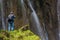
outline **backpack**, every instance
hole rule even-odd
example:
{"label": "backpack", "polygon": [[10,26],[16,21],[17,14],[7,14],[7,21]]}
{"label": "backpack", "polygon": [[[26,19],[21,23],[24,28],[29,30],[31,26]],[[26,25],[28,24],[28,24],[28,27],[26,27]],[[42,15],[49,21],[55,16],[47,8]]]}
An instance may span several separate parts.
{"label": "backpack", "polygon": [[11,18],[8,18],[8,22],[14,22],[14,16],[11,16]]}

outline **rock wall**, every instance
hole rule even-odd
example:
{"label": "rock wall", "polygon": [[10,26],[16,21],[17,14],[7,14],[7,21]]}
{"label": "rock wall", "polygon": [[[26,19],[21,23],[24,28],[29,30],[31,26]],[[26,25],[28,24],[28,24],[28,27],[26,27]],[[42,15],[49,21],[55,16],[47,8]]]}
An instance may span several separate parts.
{"label": "rock wall", "polygon": [[[58,34],[58,16],[57,16],[57,0],[31,0],[32,4],[37,14],[40,21],[42,28],[44,30],[44,32],[47,32],[48,33],[49,40],[58,40],[58,35],[57,35]],[[17,1],[15,0],[12,1],[13,2],[13,6],[12,9],[10,9],[9,5],[6,6],[7,2],[6,2],[6,4],[4,4],[5,6],[4,7],[8,9],[5,9],[6,10],[5,13],[6,13],[6,15],[9,14],[10,11],[13,10],[16,16],[19,15],[22,13],[20,9],[20,14],[18,14],[19,9],[17,12],[18,6],[17,6]],[[16,26],[16,28],[19,28],[18,26],[22,26],[24,22],[23,21],[22,19],[23,19],[23,17],[21,17],[21,19],[19,19],[19,17],[16,18],[15,20],[15,26]],[[31,9],[29,8],[29,6],[28,6],[28,2],[24,0],[25,1],[25,9],[27,10],[25,12],[27,14],[27,17],[28,19],[31,19],[29,18],[30,16],[29,16],[31,12]],[[34,29],[33,31],[36,32],[34,31],[36,28],[30,27],[31,29]],[[9,8],[7,8],[8,6]],[[9,3],[9,2],[8,2]],[[21,6],[21,5],[20,5]],[[21,8],[20,8],[21,9]],[[10,9],[10,10],[9,10]],[[30,21],[30,20],[29,20]],[[45,30],[44,29],[45,29]],[[37,32],[36,33],[37,33]]]}
{"label": "rock wall", "polygon": [[[57,14],[57,0],[33,0],[33,1],[31,0],[32,1],[32,4],[40,20],[40,22],[43,29],[46,29],[44,31],[48,33],[48,38],[49,38],[49,40],[59,40],[59,37],[58,37],[58,14]],[[32,30],[35,30],[36,28],[35,27],[31,27]],[[36,31],[32,31],[36,33]],[[45,31],[46,30],[46,31]]]}

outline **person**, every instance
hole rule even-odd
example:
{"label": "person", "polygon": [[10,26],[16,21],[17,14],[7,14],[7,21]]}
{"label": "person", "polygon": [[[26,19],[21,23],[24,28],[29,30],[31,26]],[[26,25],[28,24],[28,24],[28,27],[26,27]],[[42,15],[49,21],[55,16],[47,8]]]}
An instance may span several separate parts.
{"label": "person", "polygon": [[9,16],[8,14],[8,31],[13,30],[14,30],[14,22],[15,16],[13,12],[10,12]]}

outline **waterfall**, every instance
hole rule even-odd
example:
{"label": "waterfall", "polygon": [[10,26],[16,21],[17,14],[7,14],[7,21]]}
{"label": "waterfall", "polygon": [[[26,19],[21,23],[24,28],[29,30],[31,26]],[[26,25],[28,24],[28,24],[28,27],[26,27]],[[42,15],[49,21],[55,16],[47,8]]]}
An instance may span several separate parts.
{"label": "waterfall", "polygon": [[26,11],[25,7],[24,0],[20,0],[21,4],[21,8],[23,16],[23,25],[26,25],[27,21],[26,15]]}
{"label": "waterfall", "polygon": [[[48,40],[48,38],[46,34],[45,35],[44,33],[42,28],[41,27],[38,17],[34,9],[33,8],[31,3],[30,0],[28,0],[28,4],[31,10],[32,10],[31,15],[31,21],[34,21],[31,23],[35,25],[33,26],[36,27],[38,34],[41,38],[41,40]],[[45,36],[44,38],[44,34]]]}
{"label": "waterfall", "polygon": [[[36,27],[38,34],[41,38],[43,40],[48,40],[47,37],[44,37],[44,33],[42,28],[41,27],[38,17],[35,11],[32,6],[31,2],[28,0],[28,4],[31,10],[32,10],[31,14],[30,18],[31,16],[31,21],[34,21],[31,23],[35,25],[33,26]],[[21,3],[23,14],[25,14],[24,11],[25,11],[24,4],[24,0],[20,0],[21,2]]]}
{"label": "waterfall", "polygon": [[3,5],[3,0],[0,0],[1,6],[1,12],[2,20],[2,24],[3,30],[5,30],[5,26],[4,17]]}
{"label": "waterfall", "polygon": [[60,0],[58,0],[57,3],[57,7],[58,19],[58,26],[59,34],[58,32],[59,40],[60,40]]}

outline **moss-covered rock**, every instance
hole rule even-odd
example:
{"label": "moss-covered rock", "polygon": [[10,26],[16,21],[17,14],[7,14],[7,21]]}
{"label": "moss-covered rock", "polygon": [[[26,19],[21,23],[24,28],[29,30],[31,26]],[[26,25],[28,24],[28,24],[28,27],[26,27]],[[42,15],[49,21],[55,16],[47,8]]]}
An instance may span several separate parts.
{"label": "moss-covered rock", "polygon": [[9,31],[11,32],[5,31],[1,31],[0,34],[0,40],[40,40],[40,38],[32,32],[29,30],[27,30],[23,31],[19,29],[20,30]]}

